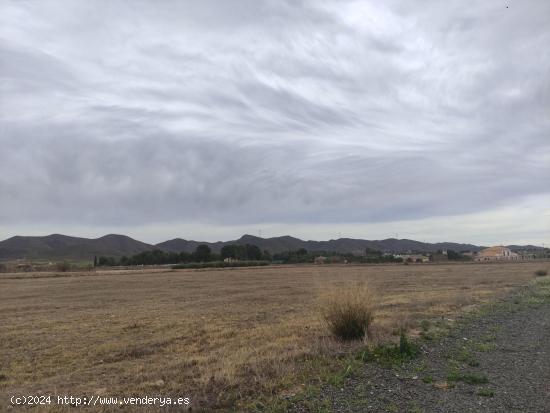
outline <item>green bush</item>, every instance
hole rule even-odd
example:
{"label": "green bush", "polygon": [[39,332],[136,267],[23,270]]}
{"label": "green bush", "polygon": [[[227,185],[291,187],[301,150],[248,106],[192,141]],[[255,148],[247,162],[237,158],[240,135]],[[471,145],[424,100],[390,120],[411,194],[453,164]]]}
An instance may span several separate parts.
{"label": "green bush", "polygon": [[409,341],[405,334],[403,332],[400,336],[399,349],[400,355],[401,353],[402,358],[411,359],[415,357],[418,351],[418,347]]}
{"label": "green bush", "polygon": [[417,355],[419,351],[419,347],[414,343],[409,341],[405,334],[401,334],[399,344],[387,345],[381,345],[363,350],[359,355],[359,359],[363,361],[374,361],[384,366],[398,366],[405,362],[414,359]]}

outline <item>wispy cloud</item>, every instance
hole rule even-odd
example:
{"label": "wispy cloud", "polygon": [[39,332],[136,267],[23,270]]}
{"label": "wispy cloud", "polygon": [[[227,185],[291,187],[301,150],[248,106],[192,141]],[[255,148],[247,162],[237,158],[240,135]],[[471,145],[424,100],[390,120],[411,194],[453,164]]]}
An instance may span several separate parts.
{"label": "wispy cloud", "polygon": [[[444,216],[465,217],[514,207],[521,218],[532,221],[550,192],[550,59],[549,2],[541,0],[510,4],[509,9],[501,2],[424,2],[422,7],[404,2],[282,2],[276,1],[178,2],[70,1],[35,2],[5,1],[0,2],[0,237],[36,227],[53,233],[98,228],[125,229],[202,226],[210,238],[227,236],[221,226],[290,228],[307,234],[314,225],[325,228],[328,237],[339,228],[368,225],[392,227],[396,222],[424,222],[417,236],[434,232]],[[478,239],[479,235],[450,230],[445,238]],[[500,231],[513,238],[512,222],[502,216]],[[541,203],[527,210],[518,206],[528,198]],[[498,232],[494,225],[479,230]]]}

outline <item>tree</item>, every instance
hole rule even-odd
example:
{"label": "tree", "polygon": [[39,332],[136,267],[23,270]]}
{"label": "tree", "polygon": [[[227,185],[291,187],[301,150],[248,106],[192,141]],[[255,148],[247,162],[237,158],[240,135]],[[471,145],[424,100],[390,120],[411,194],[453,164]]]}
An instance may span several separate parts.
{"label": "tree", "polygon": [[94,260],[93,267],[97,267],[98,265],[98,260],[97,256],[94,256]]}
{"label": "tree", "polygon": [[383,256],[382,252],[378,250],[377,250],[367,247],[365,250],[365,256],[368,258],[374,259],[378,259]]}
{"label": "tree", "polygon": [[190,253],[183,251],[179,254],[178,261],[183,263],[187,263],[192,261],[192,257]]}
{"label": "tree", "polygon": [[222,260],[228,258],[234,259],[237,258],[237,245],[232,244],[230,245],[226,245],[222,247],[221,252],[221,258]]}
{"label": "tree", "polygon": [[447,250],[447,256],[449,260],[460,260],[464,258],[462,254],[458,253],[453,250]]}
{"label": "tree", "polygon": [[261,260],[262,256],[262,253],[259,247],[255,245],[247,244],[246,245],[246,258],[249,260]]}
{"label": "tree", "polygon": [[98,266],[113,266],[117,265],[116,261],[114,257],[110,257],[100,256],[98,260]]}
{"label": "tree", "polygon": [[205,244],[201,244],[197,246],[197,247],[194,254],[194,258],[196,261],[203,262],[209,261],[211,257],[211,250],[209,246]]}

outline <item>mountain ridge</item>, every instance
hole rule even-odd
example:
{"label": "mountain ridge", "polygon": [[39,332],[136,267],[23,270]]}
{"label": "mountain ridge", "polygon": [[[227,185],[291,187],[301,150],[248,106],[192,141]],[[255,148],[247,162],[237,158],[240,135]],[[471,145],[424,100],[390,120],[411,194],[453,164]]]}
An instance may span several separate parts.
{"label": "mountain ridge", "polygon": [[[156,244],[148,244],[124,235],[116,234],[108,234],[98,238],[90,238],[76,237],[60,234],[52,234],[45,236],[16,236],[0,241],[0,260],[32,259],[54,260],[58,259],[85,260],[93,260],[94,256],[107,256],[120,257],[124,255],[129,256],[142,252],[158,249],[169,252],[193,252],[199,244],[207,244],[214,252],[218,253],[224,245],[235,244],[243,245],[247,243],[257,245],[260,249],[275,253],[303,248],[309,251],[331,251],[345,253],[362,253],[368,248],[385,252],[404,253],[409,251],[418,252],[434,252],[440,249],[452,249],[458,251],[478,251],[484,247],[472,244],[449,242],[427,243],[414,240],[390,238],[381,240],[371,240],[348,238],[331,239],[326,241],[304,240],[287,235],[283,236],[266,238],[245,234],[238,239],[229,241],[206,242],[176,238]],[[537,249],[541,247],[529,246],[512,245],[511,249]]]}
{"label": "mountain ridge", "polygon": [[51,260],[62,259],[85,260],[93,260],[94,256],[113,256],[132,255],[155,248],[151,245],[133,239],[125,235],[109,234],[95,239],[91,238],[74,237],[60,234],[52,234],[45,236],[15,236],[0,242],[0,260],[27,259],[44,259]]}

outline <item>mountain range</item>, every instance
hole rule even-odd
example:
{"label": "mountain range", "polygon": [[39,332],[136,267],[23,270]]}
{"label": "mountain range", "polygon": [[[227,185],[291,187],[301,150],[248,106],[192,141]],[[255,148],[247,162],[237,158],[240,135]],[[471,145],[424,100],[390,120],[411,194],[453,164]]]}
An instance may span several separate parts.
{"label": "mountain range", "polygon": [[129,256],[137,253],[154,249],[154,246],[133,239],[123,235],[108,235],[95,239],[82,238],[56,234],[45,236],[16,236],[0,242],[0,260],[27,259],[33,260],[38,259],[54,260],[59,259],[92,260],[94,256],[121,256],[125,255]]}
{"label": "mountain range", "polygon": [[[225,244],[251,244],[256,245],[262,250],[267,250],[272,253],[275,253],[303,248],[309,251],[325,251],[348,252],[364,252],[367,247],[375,250],[396,252],[417,251],[435,252],[439,249],[471,250],[477,252],[481,247],[470,244],[462,244],[446,242],[433,244],[404,239],[389,239],[373,241],[360,239],[343,238],[326,241],[306,241],[290,236],[285,236],[269,238],[263,238],[250,235],[244,235],[237,240],[225,242],[219,242],[208,244],[214,252],[218,252]],[[183,251],[192,252],[200,242],[183,240],[178,238],[158,244],[156,246],[163,250],[176,252]]]}
{"label": "mountain range", "polygon": [[[367,248],[388,252],[401,253],[410,251],[421,252],[434,252],[440,249],[451,249],[457,251],[477,251],[484,248],[476,245],[449,242],[433,243],[426,243],[413,240],[392,238],[381,240],[370,240],[342,238],[325,241],[306,241],[290,236],[263,238],[250,235],[244,235],[239,239],[231,241],[210,243],[177,238],[154,245],[145,243],[123,235],[110,234],[99,238],[93,239],[56,234],[45,236],[15,236],[0,242],[0,260],[4,261],[17,259],[38,260],[58,260],[63,259],[92,261],[94,256],[110,256],[114,257],[129,256],[145,251],[158,249],[171,252],[193,252],[199,244],[208,244],[213,252],[219,252],[224,245],[233,244],[250,244],[257,245],[260,249],[275,253],[303,248],[309,251],[332,251],[346,253],[361,253]],[[536,249],[540,247],[532,246],[519,246],[515,245],[510,247],[515,250],[522,249]]]}

